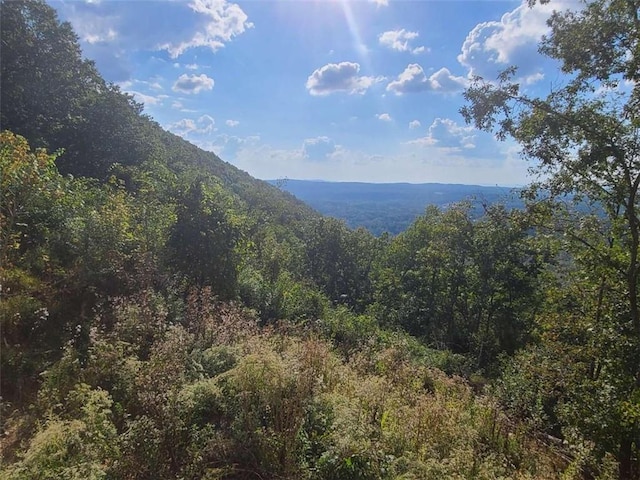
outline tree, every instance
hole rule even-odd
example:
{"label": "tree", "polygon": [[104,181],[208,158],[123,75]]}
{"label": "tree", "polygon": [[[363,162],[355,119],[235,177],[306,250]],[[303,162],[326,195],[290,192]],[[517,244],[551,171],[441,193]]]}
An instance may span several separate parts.
{"label": "tree", "polygon": [[345,303],[361,313],[371,301],[372,293],[370,274],[373,260],[377,253],[378,247],[376,240],[369,232],[364,229],[350,231],[343,222],[332,218],[320,218],[310,220],[304,233],[307,255],[307,263],[310,277],[316,285],[321,286],[328,297],[335,303]]}
{"label": "tree", "polygon": [[0,3],[1,13],[0,17],[2,54],[0,58],[1,83],[0,98],[1,103],[0,122],[4,128],[26,137],[33,146],[56,149],[66,146],[55,142],[63,131],[80,120],[81,103],[88,93],[104,85],[92,63],[82,59],[77,37],[68,22],[60,23],[54,10],[42,0],[11,0]]}
{"label": "tree", "polygon": [[[532,172],[539,174],[539,180],[532,185],[529,198],[533,200],[540,191],[551,196],[570,196],[601,211],[600,222],[589,229],[573,229],[571,225],[585,223],[585,216],[575,209],[569,222],[555,220],[548,228],[564,233],[575,262],[593,280],[596,309],[587,309],[591,316],[588,329],[612,340],[612,348],[603,348],[601,377],[606,379],[607,388],[615,389],[611,419],[624,418],[616,427],[619,434],[617,451],[613,451],[619,462],[620,478],[637,478],[640,473],[638,462],[640,438],[640,408],[636,399],[640,398],[640,313],[638,283],[640,272],[639,252],[640,240],[639,192],[640,184],[640,7],[638,0],[596,0],[588,2],[578,11],[555,12],[549,20],[550,33],[543,38],[540,48],[542,53],[561,62],[563,72],[567,74],[566,84],[556,87],[544,98],[531,97],[513,80],[517,69],[511,68],[502,73],[495,83],[477,77],[465,94],[467,105],[460,110],[466,120],[481,129],[494,132],[501,139],[512,138],[519,142],[524,156],[532,161]],[[607,441],[583,430],[585,437],[597,443]],[[586,223],[594,224],[594,216],[589,216]]]}
{"label": "tree", "polygon": [[422,337],[433,346],[469,355],[480,368],[490,366],[501,353],[511,354],[524,345],[530,333],[532,316],[537,304],[540,263],[527,235],[528,223],[521,212],[509,212],[502,206],[488,207],[485,217],[472,222],[469,205],[461,204],[442,211],[433,205],[407,229],[390,243],[382,260],[374,272],[375,296],[376,302],[374,309],[381,322],[400,325],[410,333]]}
{"label": "tree", "polygon": [[115,163],[129,165],[141,163],[159,151],[159,127],[142,114],[143,105],[135,102],[132,96],[121,92],[118,86],[107,84],[99,75],[93,62],[83,59],[77,36],[68,22],[60,22],[54,9],[39,0],[6,0],[1,3],[1,29],[2,53],[0,57],[1,77],[0,100],[2,105],[0,123],[3,127],[27,138],[31,145],[55,150],[64,148],[56,162],[61,172],[104,179],[108,177],[110,167]]}
{"label": "tree", "polygon": [[234,298],[236,291],[238,258],[237,245],[241,238],[241,219],[232,209],[232,198],[226,194],[219,184],[209,177],[198,177],[190,184],[177,207],[177,220],[171,230],[168,246],[172,254],[170,260],[176,268],[194,281],[199,287],[208,286],[212,287],[214,293],[224,299]]}

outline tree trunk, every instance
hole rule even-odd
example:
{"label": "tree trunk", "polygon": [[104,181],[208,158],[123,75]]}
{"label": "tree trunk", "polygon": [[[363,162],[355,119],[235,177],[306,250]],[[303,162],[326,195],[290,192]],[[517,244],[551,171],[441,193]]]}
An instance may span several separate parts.
{"label": "tree trunk", "polygon": [[620,447],[618,456],[619,466],[619,476],[620,480],[632,480],[636,479],[634,468],[632,455],[633,449],[632,450],[633,441],[628,435],[624,435],[620,443]]}

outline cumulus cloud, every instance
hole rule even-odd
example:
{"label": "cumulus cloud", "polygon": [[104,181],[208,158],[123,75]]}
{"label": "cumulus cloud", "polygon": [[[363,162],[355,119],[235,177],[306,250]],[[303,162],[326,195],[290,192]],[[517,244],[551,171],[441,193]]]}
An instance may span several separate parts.
{"label": "cumulus cloud", "polygon": [[252,23],[248,21],[248,17],[239,5],[222,0],[194,0],[188,5],[194,12],[204,15],[207,20],[204,26],[196,31],[190,39],[175,43],[164,43],[158,48],[168,51],[172,58],[176,58],[189,49],[197,47],[206,47],[215,52],[235,37],[243,33],[248,29],[253,27]]}
{"label": "cumulus cloud", "polygon": [[412,120],[409,124],[409,128],[412,129],[418,128],[422,125],[421,124],[419,120]]}
{"label": "cumulus cloud", "polygon": [[240,122],[236,120],[233,120],[229,119],[227,120],[226,120],[225,124],[230,127],[234,127],[238,126]]}
{"label": "cumulus cloud", "polygon": [[379,43],[384,46],[391,49],[402,52],[410,52],[414,54],[418,54],[422,53],[426,50],[424,46],[416,47],[415,48],[410,45],[411,41],[415,39],[419,36],[418,32],[406,31],[404,28],[399,30],[387,31],[379,35]]}
{"label": "cumulus cloud", "polygon": [[381,114],[376,114],[376,118],[379,120],[387,122],[391,122],[392,121],[392,117],[387,113],[383,113]]}
{"label": "cumulus cloud", "polygon": [[169,125],[169,129],[173,131],[177,132],[181,134],[185,134],[197,129],[195,121],[191,119],[182,119],[177,122],[173,124]]}
{"label": "cumulus cloud", "polygon": [[443,67],[429,77],[429,83],[433,91],[444,93],[451,93],[461,91],[468,85],[468,81],[463,77],[453,75],[448,69]]}
{"label": "cumulus cloud", "polygon": [[90,44],[105,43],[115,40],[118,35],[116,31],[112,28],[108,27],[105,31],[86,32],[81,39],[85,41]]}
{"label": "cumulus cloud", "polygon": [[83,53],[94,60],[102,73],[113,82],[127,80],[134,70],[136,52],[167,51],[172,58],[176,58],[188,50],[199,47],[216,51],[253,26],[246,14],[239,6],[226,0],[156,1],[151,9],[149,2],[115,2],[105,1],[98,3],[72,2],[56,2],[56,8],[62,19],[71,22],[82,43]]}
{"label": "cumulus cloud", "polygon": [[538,44],[544,34],[548,32],[549,28],[546,23],[553,10],[560,10],[567,6],[567,1],[560,0],[549,4],[542,4],[538,1],[532,9],[525,2],[513,10],[503,15],[500,20],[480,23],[473,28],[464,41],[458,59],[459,63],[468,69],[469,76],[480,76],[490,80],[495,79],[498,73],[511,65],[519,66],[518,74],[524,83],[532,83],[543,78],[542,67],[542,58],[538,52]]}
{"label": "cumulus cloud", "polygon": [[461,90],[466,86],[468,82],[465,78],[453,75],[447,68],[442,68],[428,78],[422,68],[419,64],[409,64],[405,70],[393,81],[388,84],[386,89],[393,92],[397,95],[401,95],[407,93],[415,93],[425,91],[430,91],[442,93],[453,93]]}
{"label": "cumulus cloud", "polygon": [[321,96],[330,94],[336,92],[345,92],[351,94],[364,94],[368,88],[378,82],[384,80],[384,77],[359,76],[360,66],[358,63],[348,62],[342,62],[338,64],[330,63],[314,71],[308,78],[306,83],[306,87],[311,95]]}
{"label": "cumulus cloud", "polygon": [[476,136],[477,132],[472,126],[463,126],[459,125],[453,120],[446,118],[436,118],[430,126],[426,136],[409,142],[408,143],[412,145],[427,146],[434,146],[449,152],[468,152],[476,148]]}
{"label": "cumulus cloud", "polygon": [[142,103],[147,106],[152,105],[156,105],[161,104],[162,98],[159,96],[153,96],[142,93],[137,91],[131,90],[127,90],[126,93],[133,95],[136,101]]}
{"label": "cumulus cloud", "polygon": [[389,2],[389,0],[368,0],[372,3],[374,3],[379,7],[385,6],[384,7],[388,6]]}
{"label": "cumulus cloud", "polygon": [[197,134],[209,134],[215,131],[215,120],[210,116],[205,114],[201,116],[196,120],[186,118],[168,126],[168,129],[180,135],[186,135],[194,133]]}
{"label": "cumulus cloud", "polygon": [[314,161],[319,161],[326,160],[336,149],[335,143],[329,138],[325,136],[321,136],[315,138],[305,139],[303,143],[302,151],[304,158]]}
{"label": "cumulus cloud", "polygon": [[190,94],[196,94],[202,91],[214,89],[214,80],[206,75],[205,74],[195,75],[191,75],[183,74],[177,79],[172,88],[175,91]]}

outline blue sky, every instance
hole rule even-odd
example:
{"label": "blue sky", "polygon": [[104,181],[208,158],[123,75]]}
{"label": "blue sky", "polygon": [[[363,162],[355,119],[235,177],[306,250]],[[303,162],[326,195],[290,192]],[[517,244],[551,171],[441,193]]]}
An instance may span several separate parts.
{"label": "blue sky", "polygon": [[458,111],[464,102],[462,93],[472,74],[494,79],[497,72],[510,65],[519,65],[518,75],[531,93],[546,94],[561,78],[557,65],[537,53],[537,42],[547,30],[545,22],[552,10],[577,5],[565,0],[530,9],[519,1],[400,1],[388,0],[282,1],[260,0],[231,2],[224,0],[132,1],[121,0],[49,1],[62,19],[71,22],[80,39],[85,56],[95,61],[100,73],[145,104],[145,112],[164,127],[259,178],[318,179],[336,181],[392,182],[434,182],[513,186],[527,183],[527,164],[519,157],[517,145],[501,142],[464,124]]}

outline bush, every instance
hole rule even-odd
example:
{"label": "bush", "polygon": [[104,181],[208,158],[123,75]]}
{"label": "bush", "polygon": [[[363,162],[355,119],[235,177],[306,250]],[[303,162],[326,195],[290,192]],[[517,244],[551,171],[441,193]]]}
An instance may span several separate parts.
{"label": "bush", "polygon": [[31,440],[20,461],[8,468],[5,472],[7,479],[16,479],[53,480],[62,478],[72,480],[96,480],[106,478],[109,471],[120,455],[116,429],[111,420],[111,399],[107,392],[100,390],[91,390],[87,384],[80,384],[67,395],[67,411],[65,416],[77,416],[78,418],[65,419],[60,417],[53,417],[44,424]]}

